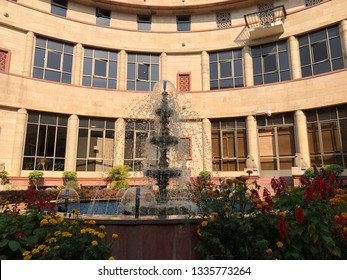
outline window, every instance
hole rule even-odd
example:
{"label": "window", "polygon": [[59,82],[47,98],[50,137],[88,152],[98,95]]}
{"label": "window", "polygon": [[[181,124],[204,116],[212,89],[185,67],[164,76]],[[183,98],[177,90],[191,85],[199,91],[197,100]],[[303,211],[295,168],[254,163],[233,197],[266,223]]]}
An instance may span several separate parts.
{"label": "window", "polygon": [[66,0],[51,0],[51,13],[57,15],[64,17],[66,17],[68,1]]}
{"label": "window", "polygon": [[159,81],[159,55],[155,54],[138,54],[128,53],[127,77],[127,90],[136,90],[151,91],[155,83]]}
{"label": "window", "polygon": [[236,50],[214,52],[209,54],[210,68],[210,90],[216,89],[231,88],[240,87],[244,86],[243,77],[243,65],[242,52],[241,48]]}
{"label": "window", "polygon": [[247,155],[246,130],[246,124],[244,118],[234,118],[236,119],[211,120],[212,130],[212,142],[213,164],[213,171],[243,171],[246,166],[245,164]]}
{"label": "window", "polygon": [[255,85],[271,83],[283,81],[290,80],[290,74],[287,41],[282,41],[259,46],[252,47],[253,71],[254,77],[254,83]]}
{"label": "window", "polygon": [[158,158],[157,149],[153,144],[149,144],[149,138],[154,132],[154,123],[146,120],[141,121],[139,120],[128,120],[126,123],[125,139],[124,162],[125,165],[129,165],[133,171],[143,171],[145,168],[157,166],[157,162]]}
{"label": "window", "polygon": [[138,30],[150,31],[151,29],[151,16],[149,15],[139,15],[137,16]]}
{"label": "window", "polygon": [[0,72],[7,72],[9,71],[10,57],[10,51],[4,49],[0,49]]}
{"label": "window", "polygon": [[300,56],[302,75],[303,77],[310,76],[344,68],[343,56],[342,51],[341,41],[338,26],[333,26],[320,30],[298,37],[299,42]]}
{"label": "window", "polygon": [[257,118],[259,149],[261,170],[290,170],[293,165],[294,167],[294,161],[296,149],[295,148],[294,121],[292,112],[286,114],[275,114],[270,117],[264,116],[257,117]]}
{"label": "window", "polygon": [[102,88],[110,88],[117,89],[117,52],[113,51],[98,49],[88,48],[84,48],[84,56],[83,73],[82,84],[85,86],[90,86]]}
{"label": "window", "polygon": [[308,7],[316,5],[323,1],[324,0],[305,0],[305,6]]}
{"label": "window", "polygon": [[111,119],[89,118],[81,117],[79,121],[79,126],[78,143],[77,152],[76,171],[97,171],[104,172],[112,168],[113,165],[114,151],[115,119]]}
{"label": "window", "polygon": [[177,31],[190,31],[191,20],[189,15],[185,15],[181,16],[177,16]]}
{"label": "window", "polygon": [[305,112],[307,119],[307,124],[309,144],[311,165],[316,164],[314,165],[320,166],[328,164],[338,164],[347,168],[347,104],[336,107],[330,107],[311,110]]}
{"label": "window", "polygon": [[110,26],[111,11],[102,9],[100,8],[96,8],[96,23],[97,25]]}
{"label": "window", "polygon": [[178,91],[181,92],[189,92],[190,90],[190,74],[188,73],[179,73],[178,76]]}
{"label": "window", "polygon": [[41,38],[36,38],[36,44],[34,58],[33,77],[36,78],[53,81],[67,83],[71,83],[72,64],[73,58],[73,46],[69,44],[62,42]]}
{"label": "window", "polygon": [[62,115],[56,115],[47,113],[29,112],[26,133],[23,164],[23,170],[40,170],[63,171],[65,162],[65,155],[67,131],[67,126],[68,116]]}

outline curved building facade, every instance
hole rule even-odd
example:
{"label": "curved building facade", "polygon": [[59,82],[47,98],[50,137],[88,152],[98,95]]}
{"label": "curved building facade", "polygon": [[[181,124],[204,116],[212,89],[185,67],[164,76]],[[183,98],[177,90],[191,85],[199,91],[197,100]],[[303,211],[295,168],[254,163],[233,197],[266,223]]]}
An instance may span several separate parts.
{"label": "curved building facade", "polygon": [[27,186],[28,174],[34,170],[44,170],[45,185],[62,185],[63,171],[76,171],[81,185],[102,185],[109,169],[113,166],[126,164],[132,167],[132,184],[141,184],[146,163],[145,143],[154,129],[145,105],[150,98],[154,85],[161,80],[169,80],[177,90],[177,102],[183,114],[180,138],[186,167],[190,176],[197,176],[201,170],[212,170],[214,176],[229,177],[243,175],[251,168],[254,175],[267,180],[275,175],[291,178],[300,175],[308,165],[342,164],[347,175],[347,11],[344,0],[172,0],[168,1],[150,0],[24,0],[12,1],[0,0],[0,162],[8,170],[11,186]]}

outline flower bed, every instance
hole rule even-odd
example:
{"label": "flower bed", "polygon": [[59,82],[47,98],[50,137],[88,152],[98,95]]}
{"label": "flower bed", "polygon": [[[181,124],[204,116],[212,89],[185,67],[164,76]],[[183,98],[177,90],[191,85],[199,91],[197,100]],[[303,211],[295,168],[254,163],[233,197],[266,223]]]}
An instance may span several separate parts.
{"label": "flower bed", "polygon": [[275,194],[270,196],[270,191],[265,188],[263,194],[259,193],[259,187],[256,182],[248,182],[247,176],[221,181],[217,185],[205,180],[196,179],[192,184],[196,201],[200,208],[202,221],[197,229],[200,240],[197,249],[201,256],[207,259],[347,259],[347,189],[338,178],[337,173],[314,169],[314,174],[301,180],[301,187],[288,187],[284,180],[272,178],[271,185]]}

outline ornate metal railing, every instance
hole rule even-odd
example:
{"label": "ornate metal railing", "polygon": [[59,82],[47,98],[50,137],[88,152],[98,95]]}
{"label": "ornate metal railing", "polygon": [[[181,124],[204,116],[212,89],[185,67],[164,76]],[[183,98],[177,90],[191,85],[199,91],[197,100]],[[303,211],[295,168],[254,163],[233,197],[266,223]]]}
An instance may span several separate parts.
{"label": "ornate metal railing", "polygon": [[277,6],[272,8],[257,12],[245,15],[244,16],[247,27],[251,29],[262,28],[270,27],[271,26],[276,23],[281,22],[283,23],[287,15],[286,11],[283,5],[279,6]]}

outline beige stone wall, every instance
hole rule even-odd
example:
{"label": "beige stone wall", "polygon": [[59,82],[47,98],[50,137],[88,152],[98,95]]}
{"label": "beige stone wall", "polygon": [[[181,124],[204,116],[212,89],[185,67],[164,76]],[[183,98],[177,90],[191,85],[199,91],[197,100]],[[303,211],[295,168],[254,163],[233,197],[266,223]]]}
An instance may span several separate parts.
{"label": "beige stone wall", "polygon": [[15,133],[16,115],[16,111],[15,109],[3,107],[0,104],[0,163],[5,163],[5,168],[9,173],[11,169],[11,164],[13,145],[13,141]]}

